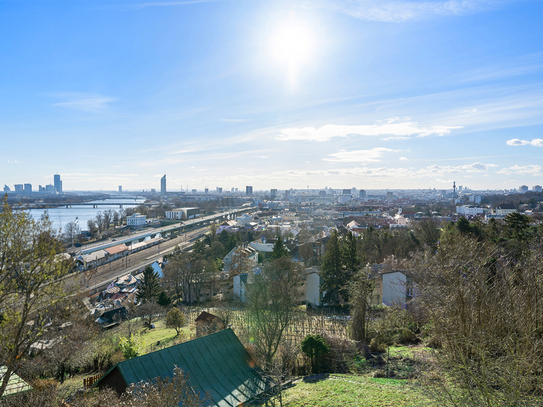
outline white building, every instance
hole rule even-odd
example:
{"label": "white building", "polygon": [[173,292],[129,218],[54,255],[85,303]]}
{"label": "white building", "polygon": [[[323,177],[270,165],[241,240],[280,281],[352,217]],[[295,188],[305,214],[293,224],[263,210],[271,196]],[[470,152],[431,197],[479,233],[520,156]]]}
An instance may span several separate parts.
{"label": "white building", "polygon": [[128,226],[135,229],[137,228],[141,228],[146,226],[146,216],[139,213],[135,213],[130,216],[127,217],[127,226]]}
{"label": "white building", "polygon": [[166,210],[165,215],[168,220],[181,220],[190,219],[194,218],[199,217],[199,208],[195,207],[190,207],[188,208],[182,208],[174,209],[171,211],[167,211]]}
{"label": "white building", "polygon": [[478,207],[471,205],[465,205],[461,206],[457,206],[455,211],[459,214],[466,216],[475,216],[484,213],[484,209],[480,207]]}
{"label": "white building", "polygon": [[244,214],[236,218],[236,223],[241,226],[246,226],[253,222],[253,218],[252,215],[246,214]]}
{"label": "white building", "polygon": [[506,203],[498,206],[497,206],[495,210],[495,214],[501,216],[505,216],[511,213],[517,212],[516,206],[514,204],[510,203]]}
{"label": "white building", "polygon": [[310,267],[305,270],[306,274],[305,285],[305,298],[306,302],[318,306],[322,305],[323,293],[321,290],[321,284],[320,271],[318,267]]}
{"label": "white building", "polygon": [[382,274],[382,301],[384,305],[391,306],[395,306],[405,308],[406,304],[413,296],[413,288],[410,279],[403,273],[399,271],[390,271]]}

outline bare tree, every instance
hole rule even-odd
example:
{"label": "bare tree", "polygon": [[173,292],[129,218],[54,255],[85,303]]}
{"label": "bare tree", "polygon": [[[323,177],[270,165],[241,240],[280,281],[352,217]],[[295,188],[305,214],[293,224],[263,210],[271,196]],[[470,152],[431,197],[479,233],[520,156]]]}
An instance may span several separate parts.
{"label": "bare tree", "polygon": [[64,228],[64,241],[68,243],[71,242],[73,247],[74,240],[77,237],[81,234],[81,231],[76,218],[76,220],[67,223]]}
{"label": "bare tree", "polygon": [[2,396],[13,373],[21,363],[31,346],[43,333],[44,326],[49,320],[54,311],[54,305],[67,295],[60,278],[69,272],[70,264],[59,259],[58,255],[62,250],[49,221],[45,214],[39,221],[33,220],[27,212],[21,211],[13,212],[5,200],[0,216],[0,365],[7,367],[0,381],[0,397]]}
{"label": "bare tree", "polygon": [[182,298],[186,303],[191,303],[193,299],[192,295],[194,280],[195,269],[193,259],[190,253],[186,252],[181,252],[171,257],[167,265],[164,270],[164,281],[169,291],[176,294],[175,295],[177,299]]}
{"label": "bare tree", "polygon": [[91,237],[95,235],[98,230],[98,226],[95,220],[91,219],[90,218],[87,222],[87,227],[91,236]]}
{"label": "bare tree", "polygon": [[303,270],[300,265],[286,257],[282,257],[268,264],[260,275],[255,276],[253,283],[248,285],[248,305],[251,334],[254,338],[254,343],[256,350],[266,363],[270,364],[282,340],[284,332],[294,317],[296,304],[300,304]]}
{"label": "bare tree", "polygon": [[418,300],[432,319],[433,334],[443,348],[438,357],[448,371],[467,391],[464,403],[468,405],[508,406],[517,405],[540,405],[530,402],[531,397],[537,395],[543,387],[543,377],[540,372],[543,361],[543,252],[542,247],[532,247],[520,258],[516,258],[493,244],[479,241],[456,233],[440,244],[438,252],[430,249],[416,256],[411,265],[411,272],[420,293]]}

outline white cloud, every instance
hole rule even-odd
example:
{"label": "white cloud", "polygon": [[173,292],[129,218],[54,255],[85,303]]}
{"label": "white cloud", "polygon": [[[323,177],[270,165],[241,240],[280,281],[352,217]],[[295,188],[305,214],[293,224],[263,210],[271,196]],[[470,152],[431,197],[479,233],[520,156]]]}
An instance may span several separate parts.
{"label": "white cloud", "polygon": [[399,160],[402,161],[406,161],[409,159],[406,157],[400,157]]}
{"label": "white cloud", "polygon": [[420,137],[424,137],[432,135],[437,135],[441,136],[449,133],[454,129],[462,128],[462,126],[441,126],[421,127],[417,122],[409,121],[395,121],[398,119],[390,119],[384,123],[368,125],[337,125],[331,124],[325,125],[319,128],[312,127],[294,128],[288,128],[281,130],[281,134],[276,138],[279,140],[299,140],[323,142],[336,137],[346,137],[349,135],[374,136],[389,135],[395,137],[403,137],[417,135]]}
{"label": "white cloud", "polygon": [[450,166],[434,165],[427,167],[424,169],[418,170],[419,174],[434,174],[457,173],[465,173],[482,172],[486,171],[490,168],[498,166],[495,164],[485,164],[477,162],[475,163],[462,165],[460,166]]}
{"label": "white cloud", "polygon": [[515,139],[511,139],[506,142],[507,145],[512,146],[517,146],[530,145],[538,147],[543,147],[543,139],[532,139],[531,141],[525,140]]}
{"label": "white cloud", "polygon": [[55,106],[63,107],[78,110],[89,112],[98,112],[107,108],[109,104],[115,101],[113,98],[105,96],[92,94],[80,93],[62,93],[55,96],[65,99],[65,101],[52,104]]}
{"label": "white cloud", "polygon": [[426,17],[434,15],[462,15],[486,10],[508,1],[504,0],[451,0],[429,1],[375,0],[365,0],[343,1],[325,0],[321,5],[335,10],[359,19],[366,20],[386,22],[402,22]]}
{"label": "white cloud", "polygon": [[515,165],[508,168],[504,168],[498,172],[499,174],[510,175],[516,174],[538,176],[542,175],[542,165],[529,165],[523,166]]}
{"label": "white cloud", "polygon": [[342,151],[335,153],[329,154],[329,158],[325,158],[324,161],[341,162],[378,162],[380,157],[384,154],[390,152],[396,152],[401,151],[385,148],[379,147],[367,150]]}

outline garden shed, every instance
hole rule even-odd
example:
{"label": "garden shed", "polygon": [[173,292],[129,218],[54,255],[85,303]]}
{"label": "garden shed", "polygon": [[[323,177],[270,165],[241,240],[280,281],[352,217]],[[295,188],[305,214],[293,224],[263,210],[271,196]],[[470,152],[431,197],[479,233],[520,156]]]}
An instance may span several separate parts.
{"label": "garden shed", "polygon": [[238,406],[268,390],[271,386],[263,377],[260,370],[237,337],[231,329],[227,329],[177,345],[118,363],[103,376],[93,387],[106,388],[111,388],[121,394],[131,385],[144,381],[148,382],[160,378],[168,378],[173,376],[174,368],[178,367],[188,374],[190,383],[194,390],[203,395],[207,393],[215,405],[222,407]]}

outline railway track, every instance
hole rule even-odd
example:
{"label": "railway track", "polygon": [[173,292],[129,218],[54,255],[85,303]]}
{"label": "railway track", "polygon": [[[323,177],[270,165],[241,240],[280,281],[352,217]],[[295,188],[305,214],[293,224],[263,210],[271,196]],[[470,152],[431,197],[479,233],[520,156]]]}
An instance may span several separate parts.
{"label": "railway track", "polygon": [[180,235],[177,237],[163,242],[157,245],[126,256],[104,265],[74,275],[75,282],[79,288],[79,292],[87,292],[92,295],[96,292],[101,290],[103,286],[115,279],[132,272],[136,272],[152,263],[161,257],[170,253],[178,246],[183,250],[188,249],[193,245],[195,240],[205,235],[208,230],[207,226]]}

